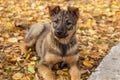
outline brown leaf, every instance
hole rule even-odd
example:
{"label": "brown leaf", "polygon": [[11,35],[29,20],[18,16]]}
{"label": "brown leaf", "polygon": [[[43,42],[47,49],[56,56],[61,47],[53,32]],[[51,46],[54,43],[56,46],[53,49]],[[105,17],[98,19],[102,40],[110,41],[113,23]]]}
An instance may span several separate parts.
{"label": "brown leaf", "polygon": [[10,37],[8,33],[3,33],[2,36],[4,38],[9,38]]}
{"label": "brown leaf", "polygon": [[[26,76],[21,79],[22,80],[32,80],[28,77],[30,76]],[[35,80],[36,80],[36,79],[35,78]]]}

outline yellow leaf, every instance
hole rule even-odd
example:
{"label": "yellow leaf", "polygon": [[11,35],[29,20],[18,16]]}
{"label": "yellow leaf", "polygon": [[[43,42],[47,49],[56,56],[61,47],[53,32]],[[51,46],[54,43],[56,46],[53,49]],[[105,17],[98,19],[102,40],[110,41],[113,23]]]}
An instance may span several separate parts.
{"label": "yellow leaf", "polygon": [[30,66],[34,66],[35,64],[34,60],[33,62],[31,62],[27,65]]}
{"label": "yellow leaf", "polygon": [[64,76],[68,76],[70,74],[68,72],[64,72],[63,74]]}
{"label": "yellow leaf", "polygon": [[29,47],[28,53],[30,53],[32,49],[30,48]]}
{"label": "yellow leaf", "polygon": [[115,1],[112,2],[113,5],[117,5],[117,2]]}
{"label": "yellow leaf", "polygon": [[2,71],[4,70],[0,69],[0,73],[4,72]]}
{"label": "yellow leaf", "polygon": [[120,11],[116,11],[115,15],[116,13],[116,15],[120,15]]}
{"label": "yellow leaf", "polygon": [[51,0],[51,2],[55,2],[55,0]]}
{"label": "yellow leaf", "polygon": [[25,59],[28,60],[30,57],[31,48],[30,47],[28,51]]}
{"label": "yellow leaf", "polygon": [[30,54],[29,53],[27,54],[25,59],[28,60],[30,58]]}
{"label": "yellow leaf", "polygon": [[89,18],[86,24],[87,27],[91,27],[92,25],[92,20],[90,19]]}
{"label": "yellow leaf", "polygon": [[91,62],[89,61],[84,61],[83,64],[88,67],[92,67],[93,66]]}
{"label": "yellow leaf", "polygon": [[18,42],[18,39],[16,38],[10,38],[9,37],[8,42],[14,43]]}
{"label": "yellow leaf", "polygon": [[13,58],[8,61],[12,62],[16,62],[16,60],[17,59]]}
{"label": "yellow leaf", "polygon": [[41,0],[37,2],[38,7],[39,6],[43,3],[42,2]]}
{"label": "yellow leaf", "polygon": [[11,22],[7,22],[6,25],[7,29],[12,30],[13,30],[13,26],[14,27],[12,23]]}
{"label": "yellow leaf", "polygon": [[94,7],[94,6],[90,4],[87,5],[87,10],[89,11],[95,8]]}

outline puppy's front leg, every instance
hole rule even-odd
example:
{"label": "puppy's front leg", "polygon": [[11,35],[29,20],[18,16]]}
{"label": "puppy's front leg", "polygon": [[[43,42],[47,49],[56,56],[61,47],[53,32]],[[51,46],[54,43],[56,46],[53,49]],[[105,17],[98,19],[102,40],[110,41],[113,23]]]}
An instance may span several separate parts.
{"label": "puppy's front leg", "polygon": [[55,74],[54,76],[53,71],[49,68],[50,67],[44,64],[41,63],[37,66],[38,70],[38,71],[45,80],[56,80],[55,78]]}
{"label": "puppy's front leg", "polygon": [[71,80],[80,80],[80,71],[77,66],[76,64],[72,64],[69,71],[71,78]]}

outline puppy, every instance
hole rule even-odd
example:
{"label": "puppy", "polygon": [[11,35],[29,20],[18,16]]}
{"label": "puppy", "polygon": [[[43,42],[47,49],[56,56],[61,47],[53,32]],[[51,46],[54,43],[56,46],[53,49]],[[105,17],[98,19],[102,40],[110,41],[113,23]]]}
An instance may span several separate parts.
{"label": "puppy", "polygon": [[41,59],[38,65],[37,64],[38,71],[42,76],[45,80],[56,80],[55,76],[51,68],[52,68],[53,65],[60,62],[64,62],[64,63],[69,65],[70,69],[69,71],[71,78],[71,80],[80,80],[80,70],[79,70],[77,65],[78,59],[78,45],[76,36],[76,32],[77,26],[76,26],[79,16],[79,12],[78,8],[72,7],[68,7],[67,10],[60,9],[60,7],[58,6],[48,6],[49,10],[49,12],[50,18],[52,23],[51,24],[41,23],[40,22],[35,24],[30,28],[25,37],[26,48],[27,47],[31,47],[35,45],[35,48],[38,55],[39,57],[40,55]]}

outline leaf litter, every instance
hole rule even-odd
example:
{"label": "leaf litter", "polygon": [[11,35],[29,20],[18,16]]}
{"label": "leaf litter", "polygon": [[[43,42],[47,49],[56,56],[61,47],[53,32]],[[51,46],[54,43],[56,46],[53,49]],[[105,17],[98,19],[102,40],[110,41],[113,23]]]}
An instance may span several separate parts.
{"label": "leaf litter", "polygon": [[[35,67],[39,60],[34,50],[29,49],[27,53],[23,53],[24,51],[24,44],[25,43],[21,44],[24,40],[25,30],[20,29],[16,28],[14,24],[16,20],[20,23],[31,25],[36,22],[40,21],[50,23],[50,21],[47,8],[48,5],[57,4],[64,8],[69,5],[78,7],[80,11],[80,14],[78,24],[77,37],[78,37],[80,61],[79,60],[80,65],[79,66],[82,74],[81,78],[83,79],[81,80],[86,80],[99,64],[102,59],[108,53],[112,46],[116,45],[120,40],[120,2],[117,0],[65,0],[50,0],[46,1],[42,0],[0,0],[0,52],[0,80],[5,80],[3,79],[12,80],[44,80],[38,74]],[[62,69],[62,70],[57,67],[58,69],[55,73],[55,74],[58,78],[58,80],[70,80],[68,69]]]}

